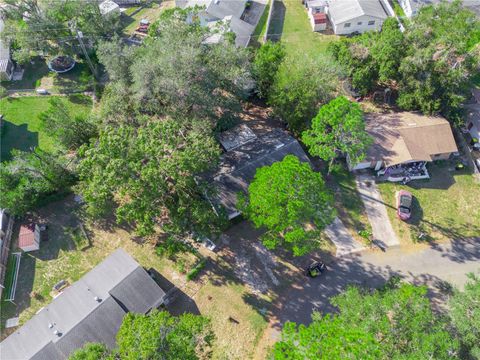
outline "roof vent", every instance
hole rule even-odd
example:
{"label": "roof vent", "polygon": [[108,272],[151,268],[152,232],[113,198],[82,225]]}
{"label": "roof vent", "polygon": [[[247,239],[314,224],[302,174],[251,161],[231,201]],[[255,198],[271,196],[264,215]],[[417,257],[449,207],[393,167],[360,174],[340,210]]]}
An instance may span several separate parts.
{"label": "roof vent", "polygon": [[53,328],[53,324],[51,323],[49,323],[48,326],[49,329]]}
{"label": "roof vent", "polygon": [[100,302],[102,300],[97,296],[95,296],[94,299],[96,302]]}
{"label": "roof vent", "polygon": [[283,147],[285,144],[282,143],[280,144],[275,145],[275,149],[277,149],[277,150]]}
{"label": "roof vent", "polygon": [[214,0],[215,5],[218,5],[220,1],[221,0]]}
{"label": "roof vent", "polygon": [[54,330],[53,334],[54,332],[54,335],[60,336],[60,332],[58,330]]}

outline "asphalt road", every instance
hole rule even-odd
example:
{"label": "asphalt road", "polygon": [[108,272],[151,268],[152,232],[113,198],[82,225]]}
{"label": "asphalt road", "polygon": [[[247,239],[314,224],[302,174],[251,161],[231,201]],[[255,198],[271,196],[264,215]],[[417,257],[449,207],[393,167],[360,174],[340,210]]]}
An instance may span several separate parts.
{"label": "asphalt road", "polygon": [[407,280],[417,284],[426,284],[429,288],[429,294],[434,305],[440,310],[444,304],[447,297],[444,286],[446,281],[456,287],[462,288],[467,278],[466,273],[480,271],[480,238],[475,239],[453,241],[443,245],[425,246],[424,250],[406,251],[401,248],[391,248],[387,252],[375,251],[368,251],[352,255],[341,259],[337,259],[328,266],[328,271],[318,279],[301,278],[288,289],[283,296],[279,293],[279,297],[275,302],[275,308],[271,325],[273,329],[279,329],[286,320],[308,324],[312,311],[330,312],[335,310],[329,303],[329,298],[341,292],[350,284],[354,284],[372,288],[380,286],[392,275],[398,275]]}

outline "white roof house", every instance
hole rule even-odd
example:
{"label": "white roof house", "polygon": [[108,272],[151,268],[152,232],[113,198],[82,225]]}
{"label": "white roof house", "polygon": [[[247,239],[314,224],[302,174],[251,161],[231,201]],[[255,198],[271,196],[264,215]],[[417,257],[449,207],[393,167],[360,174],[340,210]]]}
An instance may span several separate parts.
{"label": "white roof house", "polygon": [[106,0],[99,4],[100,13],[104,16],[106,16],[110,14],[120,13],[120,6],[115,2],[111,0]]}
{"label": "white roof house", "polygon": [[[441,0],[399,0],[399,4],[404,11],[406,16],[410,18],[411,17],[417,14],[420,9],[424,6],[431,5],[435,5],[441,3]],[[480,0],[463,0],[463,6],[471,10],[479,16],[480,16]],[[444,1],[450,2],[453,0],[445,0]]]}
{"label": "white roof house", "polygon": [[[204,7],[205,9],[198,14],[198,18],[203,26],[213,27],[220,23],[228,23],[229,30],[236,34],[235,43],[238,47],[246,47],[250,41],[250,37],[254,31],[266,7],[267,0],[257,0],[251,1],[247,7],[247,0],[176,0],[175,5],[183,9],[187,8]],[[212,43],[219,42],[223,37],[220,33],[206,40],[206,43]],[[187,21],[193,21],[192,15]]]}
{"label": "white roof house", "polygon": [[[11,80],[13,75],[14,66],[10,56],[10,46],[4,42],[0,38],[0,81],[4,81]],[[0,34],[4,28],[4,21],[0,16]]]}
{"label": "white roof house", "polygon": [[328,5],[328,15],[335,34],[342,35],[350,34],[355,32],[362,33],[368,31],[380,31],[384,21],[388,16],[379,0],[331,0]]}

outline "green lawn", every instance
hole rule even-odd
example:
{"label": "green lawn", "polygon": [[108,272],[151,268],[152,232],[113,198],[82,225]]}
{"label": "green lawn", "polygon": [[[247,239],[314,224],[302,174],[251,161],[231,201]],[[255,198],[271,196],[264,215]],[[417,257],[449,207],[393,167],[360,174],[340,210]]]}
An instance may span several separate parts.
{"label": "green lawn", "polygon": [[360,197],[356,187],[355,176],[347,170],[345,166],[340,166],[333,170],[330,176],[327,183],[334,192],[335,194],[335,205],[339,217],[350,232],[358,241],[363,242],[366,240],[358,234],[359,231],[364,230],[371,232],[371,227],[368,219],[366,215],[362,199]]}
{"label": "green lawn", "polygon": [[[443,240],[455,238],[466,238],[480,235],[480,185],[469,171],[460,172],[453,170],[455,164],[445,162],[440,164],[431,164],[428,169],[432,179],[425,181],[414,181],[405,186],[395,183],[380,183],[379,187],[386,205],[394,229],[397,233],[401,241],[405,244],[418,241],[418,234],[422,232],[426,234],[422,239],[427,240]],[[409,190],[415,196],[412,217],[408,222],[400,221],[396,216],[395,205],[395,193],[401,189]]]}
{"label": "green lawn", "polygon": [[[17,149],[27,151],[32,147],[38,146],[42,149],[48,151],[54,150],[57,146],[53,138],[42,130],[38,115],[49,108],[49,96],[42,97],[38,96],[27,96],[29,97],[6,98],[0,99],[0,113],[4,115],[1,131],[1,161],[9,160],[11,155],[10,153],[12,149]],[[90,111],[92,103],[90,98],[82,95],[75,95],[68,97],[62,97],[67,103],[69,108],[77,113]]]}
{"label": "green lawn", "polygon": [[282,2],[278,1],[275,2],[275,7],[270,33],[277,34],[281,34],[280,40],[285,44],[288,56],[294,56],[301,59],[306,55],[314,56],[325,51],[329,43],[338,37],[334,35],[326,35],[319,33],[313,32],[309,20],[306,9],[300,0],[283,0]]}
{"label": "green lawn", "polygon": [[61,93],[69,91],[84,91],[91,90],[93,82],[93,76],[88,66],[83,60],[79,60],[71,71],[63,74],[57,74],[50,72],[44,59],[40,58],[33,58],[33,63],[28,63],[23,66],[24,72],[22,80],[3,82],[0,84],[7,89],[18,90],[43,88],[53,93]]}
{"label": "green lawn", "polygon": [[139,25],[140,20],[145,19],[149,20],[152,23],[157,20],[162,12],[166,9],[175,5],[173,1],[153,1],[151,4],[147,5],[139,11],[133,15],[132,14],[140,7],[136,7],[128,8],[122,15],[122,21],[124,28],[124,33],[128,35],[133,34],[135,30]]}

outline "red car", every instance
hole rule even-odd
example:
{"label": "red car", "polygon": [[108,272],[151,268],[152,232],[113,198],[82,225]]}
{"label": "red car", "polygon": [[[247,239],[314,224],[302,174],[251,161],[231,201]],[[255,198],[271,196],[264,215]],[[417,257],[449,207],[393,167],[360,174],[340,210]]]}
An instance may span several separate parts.
{"label": "red car", "polygon": [[402,190],[398,192],[396,197],[397,201],[397,215],[400,219],[405,221],[409,219],[411,217],[412,205],[413,195],[409,192],[405,190]]}

